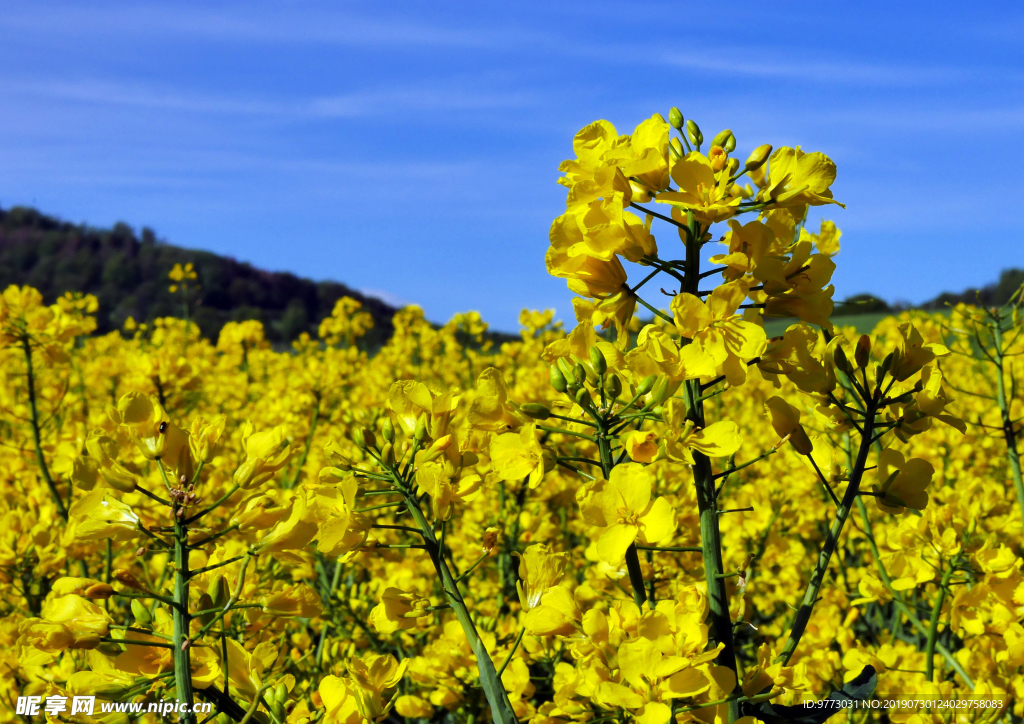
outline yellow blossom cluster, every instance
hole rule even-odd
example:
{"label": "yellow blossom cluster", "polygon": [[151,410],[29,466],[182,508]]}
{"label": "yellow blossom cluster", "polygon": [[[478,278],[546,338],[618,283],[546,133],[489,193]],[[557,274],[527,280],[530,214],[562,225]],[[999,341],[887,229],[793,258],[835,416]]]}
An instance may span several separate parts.
{"label": "yellow blossom cluster", "polygon": [[[202,338],[185,313],[95,337],[96,299],[70,294],[47,306],[35,289],[11,287],[0,295],[0,581],[0,722],[24,721],[18,697],[97,697],[95,711],[52,710],[39,715],[59,721],[156,724],[159,714],[116,712],[108,703],[211,702],[215,724],[353,724],[401,720],[551,724],[826,721],[977,722],[1024,717],[1024,490],[1016,444],[1023,410],[1017,385],[1024,342],[1019,295],[999,310],[960,306],[947,315],[913,312],[883,321],[870,337],[831,324],[831,280],[841,232],[829,221],[807,230],[808,207],[831,205],[836,168],[823,153],[761,145],[741,165],[730,130],[705,143],[698,125],[673,109],[622,135],[602,120],[577,133],[561,182],[568,190],[566,212],[552,224],[547,268],[575,293],[575,327],[565,331],[550,312],[523,311],[519,340],[495,344],[479,314],[469,311],[438,328],[413,306],[396,313],[392,338],[371,356],[359,344],[373,321],[354,299],[340,299],[315,338],[303,334],[288,350],[272,350],[258,321],[229,323],[215,343]],[[767,317],[792,318],[784,334],[768,338]],[[193,269],[176,267],[169,277],[178,285],[197,279]],[[894,702],[892,708],[849,707],[864,700]],[[662,305],[648,292],[669,285]]]}

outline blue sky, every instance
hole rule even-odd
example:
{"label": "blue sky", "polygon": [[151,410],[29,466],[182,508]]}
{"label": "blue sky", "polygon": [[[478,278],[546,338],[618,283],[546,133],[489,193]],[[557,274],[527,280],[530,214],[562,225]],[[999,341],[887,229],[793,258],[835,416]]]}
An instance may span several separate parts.
{"label": "blue sky", "polygon": [[[497,328],[514,329],[519,309],[555,307],[562,318],[572,317],[565,284],[546,275],[543,259],[550,221],[564,209],[564,190],[555,183],[559,161],[570,156],[572,134],[592,120],[605,117],[626,133],[647,116],[676,104],[710,136],[725,126],[734,130],[741,155],[763,142],[826,152],[840,167],[833,191],[849,208],[827,211],[844,232],[836,276],[837,300],[862,291],[918,303],[940,292],[994,281],[1003,267],[1024,265],[1019,190],[1024,147],[1024,7],[1019,3],[890,2],[886,3],[423,2],[56,2],[7,0],[0,18],[0,205],[30,204],[68,220],[102,226],[122,220],[182,246],[208,249],[272,269],[337,280],[389,299],[419,303],[436,322],[474,308]],[[663,232],[661,247],[675,243]]]}

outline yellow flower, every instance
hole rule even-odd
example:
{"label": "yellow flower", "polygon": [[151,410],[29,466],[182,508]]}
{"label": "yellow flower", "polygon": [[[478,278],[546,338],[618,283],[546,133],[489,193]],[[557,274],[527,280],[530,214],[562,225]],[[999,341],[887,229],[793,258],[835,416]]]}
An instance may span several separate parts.
{"label": "yellow flower", "polygon": [[65,649],[91,649],[99,645],[101,638],[108,634],[111,620],[108,614],[100,607],[79,595],[69,594],[50,598],[42,608],[41,619],[32,619],[27,621],[22,633],[26,638],[26,643],[41,650],[53,652]]}
{"label": "yellow flower", "polygon": [[297,616],[303,618],[318,618],[322,612],[322,604],[320,595],[310,586],[303,584],[286,585],[272,593],[262,597],[260,601],[264,613],[276,616]]}
{"label": "yellow flower", "polygon": [[782,147],[773,152],[769,160],[768,180],[757,197],[762,200],[771,200],[778,206],[819,205],[832,203],[846,207],[835,200],[829,187],[836,177],[836,165],[824,154],[819,152],[805,153],[799,148]]}
{"label": "yellow flower", "polygon": [[633,462],[648,463],[654,460],[658,452],[658,436],[655,432],[637,430],[623,434],[623,447]]}
{"label": "yellow flower", "polygon": [[937,343],[925,343],[920,333],[912,323],[906,322],[899,325],[899,331],[901,338],[894,353],[889,372],[897,381],[905,381],[936,358],[948,356],[950,352],[944,345]]}
{"label": "yellow flower", "polygon": [[627,463],[614,467],[609,480],[597,479],[581,487],[576,494],[584,520],[592,525],[604,528],[597,543],[597,552],[601,559],[612,566],[621,563],[627,549],[637,540],[645,544],[656,544],[671,537],[676,528],[675,513],[668,501],[661,496],[652,501],[652,478],[640,463]]}
{"label": "yellow flower", "polygon": [[73,541],[101,541],[107,539],[118,541],[128,540],[137,537],[140,533],[139,529],[140,519],[130,507],[111,495],[111,491],[106,489],[91,491],[76,501],[69,511],[69,524],[67,534]]}
{"label": "yellow flower", "polygon": [[693,465],[694,459],[691,451],[696,450],[710,457],[726,457],[736,452],[741,444],[738,425],[734,422],[725,420],[714,423],[703,428],[697,428],[693,421],[686,419],[687,412],[685,401],[673,397],[665,404],[665,420],[670,430],[666,434],[666,452],[669,458]]}
{"label": "yellow flower", "polygon": [[674,296],[671,306],[676,326],[682,335],[700,344],[704,351],[722,371],[730,385],[741,385],[746,377],[746,361],[759,356],[766,346],[766,337],[762,327],[734,315],[746,296],[748,288],[744,281],[735,281],[718,286],[709,296],[706,304],[697,296],[685,293]]}
{"label": "yellow flower", "polygon": [[724,220],[734,215],[743,198],[731,194],[728,173],[723,170],[716,173],[711,161],[698,151],[692,151],[673,165],[671,176],[678,186],[678,191],[659,193],[655,200],[662,203],[667,203],[680,210],[692,212],[694,217],[703,224],[710,224]]}
{"label": "yellow flower", "polygon": [[246,459],[234,474],[234,482],[243,488],[248,489],[255,487],[269,480],[282,468],[286,465],[292,452],[283,427],[279,427],[256,433],[252,421],[247,421],[242,427],[241,435],[246,455]]}
{"label": "yellow flower", "polygon": [[392,634],[399,630],[405,630],[414,628],[419,624],[418,617],[429,616],[429,612],[423,610],[429,606],[429,600],[414,593],[408,593],[394,587],[388,587],[381,596],[380,603],[371,610],[369,618],[371,624],[380,634]]}
{"label": "yellow flower", "polygon": [[493,468],[502,481],[520,481],[526,478],[531,489],[537,488],[544,477],[544,467],[543,450],[536,438],[536,424],[530,423],[522,427],[518,433],[507,433],[494,437],[490,446],[490,455]]}
{"label": "yellow flower", "polygon": [[147,459],[161,461],[166,468],[170,482],[176,483],[183,475],[188,482],[193,477],[193,467],[187,433],[171,421],[157,399],[132,390],[119,399],[116,408],[109,409],[109,416],[113,421],[122,425],[138,448]]}
{"label": "yellow flower", "polygon": [[875,497],[878,506],[884,511],[895,514],[903,513],[908,508],[922,510],[927,506],[929,496],[925,489],[929,484],[935,468],[922,458],[912,458],[906,461],[901,452],[891,449],[885,449],[879,456],[876,474],[879,485],[874,486],[875,491],[882,494]]}
{"label": "yellow flower", "polygon": [[802,455],[808,455],[813,451],[813,446],[800,422],[801,413],[780,396],[774,396],[765,401],[765,406],[770,415],[772,426],[777,434],[784,440],[788,440],[796,451]]}
{"label": "yellow flower", "polygon": [[402,678],[409,665],[409,659],[405,659],[399,664],[391,654],[380,655],[368,652],[362,659],[356,658],[351,660],[348,665],[349,670],[355,690],[355,694],[359,711],[365,719],[376,720],[387,713],[381,695],[387,689],[395,687]]}
{"label": "yellow flower", "polygon": [[318,688],[318,692],[325,708],[324,724],[358,724],[363,721],[352,685],[345,680],[336,676],[326,676],[321,681]]}

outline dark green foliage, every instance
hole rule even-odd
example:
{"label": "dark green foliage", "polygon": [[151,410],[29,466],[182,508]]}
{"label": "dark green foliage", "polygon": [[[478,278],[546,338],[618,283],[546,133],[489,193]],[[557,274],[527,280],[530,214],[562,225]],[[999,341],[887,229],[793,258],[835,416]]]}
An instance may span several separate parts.
{"label": "dark green foliage", "polygon": [[143,229],[138,237],[128,225],[120,222],[111,229],[99,229],[62,222],[25,206],[0,211],[0,290],[11,284],[36,286],[48,303],[69,290],[93,294],[100,300],[97,320],[100,334],[120,328],[129,315],[139,322],[163,316],[182,316],[181,295],[170,294],[168,274],[176,263],[194,263],[200,288],[192,298],[191,315],[205,336],[215,340],[225,322],[258,319],[264,323],[267,339],[279,345],[292,341],[304,330],[315,336],[319,321],[330,314],[337,299],[345,295],[357,299],[374,318],[375,326],[363,341],[367,348],[377,348],[391,335],[394,308],[374,298],[366,297],[338,282],[316,282],[287,273],[267,272],[210,252],[186,249],[159,242],[151,229]]}
{"label": "dark green foliage", "polygon": [[1001,274],[998,282],[987,285],[980,289],[970,288],[961,293],[944,293],[922,305],[922,309],[935,310],[940,310],[945,308],[949,305],[964,303],[972,305],[999,306],[1005,304],[1024,282],[1024,269],[1012,268],[1004,270]]}
{"label": "dark green foliage", "polygon": [[873,313],[892,313],[893,310],[888,303],[881,299],[870,294],[858,294],[834,305],[833,316],[840,316],[855,315]]}

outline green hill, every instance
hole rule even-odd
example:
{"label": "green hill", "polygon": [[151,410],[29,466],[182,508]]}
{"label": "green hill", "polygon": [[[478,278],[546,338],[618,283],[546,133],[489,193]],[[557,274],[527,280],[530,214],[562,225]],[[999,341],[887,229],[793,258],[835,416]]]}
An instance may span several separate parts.
{"label": "green hill", "polygon": [[69,290],[93,294],[100,300],[97,318],[100,333],[120,328],[129,316],[140,322],[162,316],[181,315],[181,300],[168,291],[168,274],[175,264],[193,263],[200,284],[192,317],[204,335],[215,340],[224,323],[256,318],[264,323],[268,340],[277,344],[288,343],[305,330],[314,335],[320,320],[331,313],[337,299],[345,295],[357,299],[374,318],[375,327],[362,342],[369,348],[379,347],[393,331],[391,321],[396,309],[373,297],[367,297],[338,282],[306,280],[289,273],[270,272],[209,252],[182,248],[160,241],[150,229],[143,229],[138,236],[128,224],[119,223],[109,230],[64,222],[25,206],[0,211],[0,289],[14,283],[38,288],[48,303]]}

